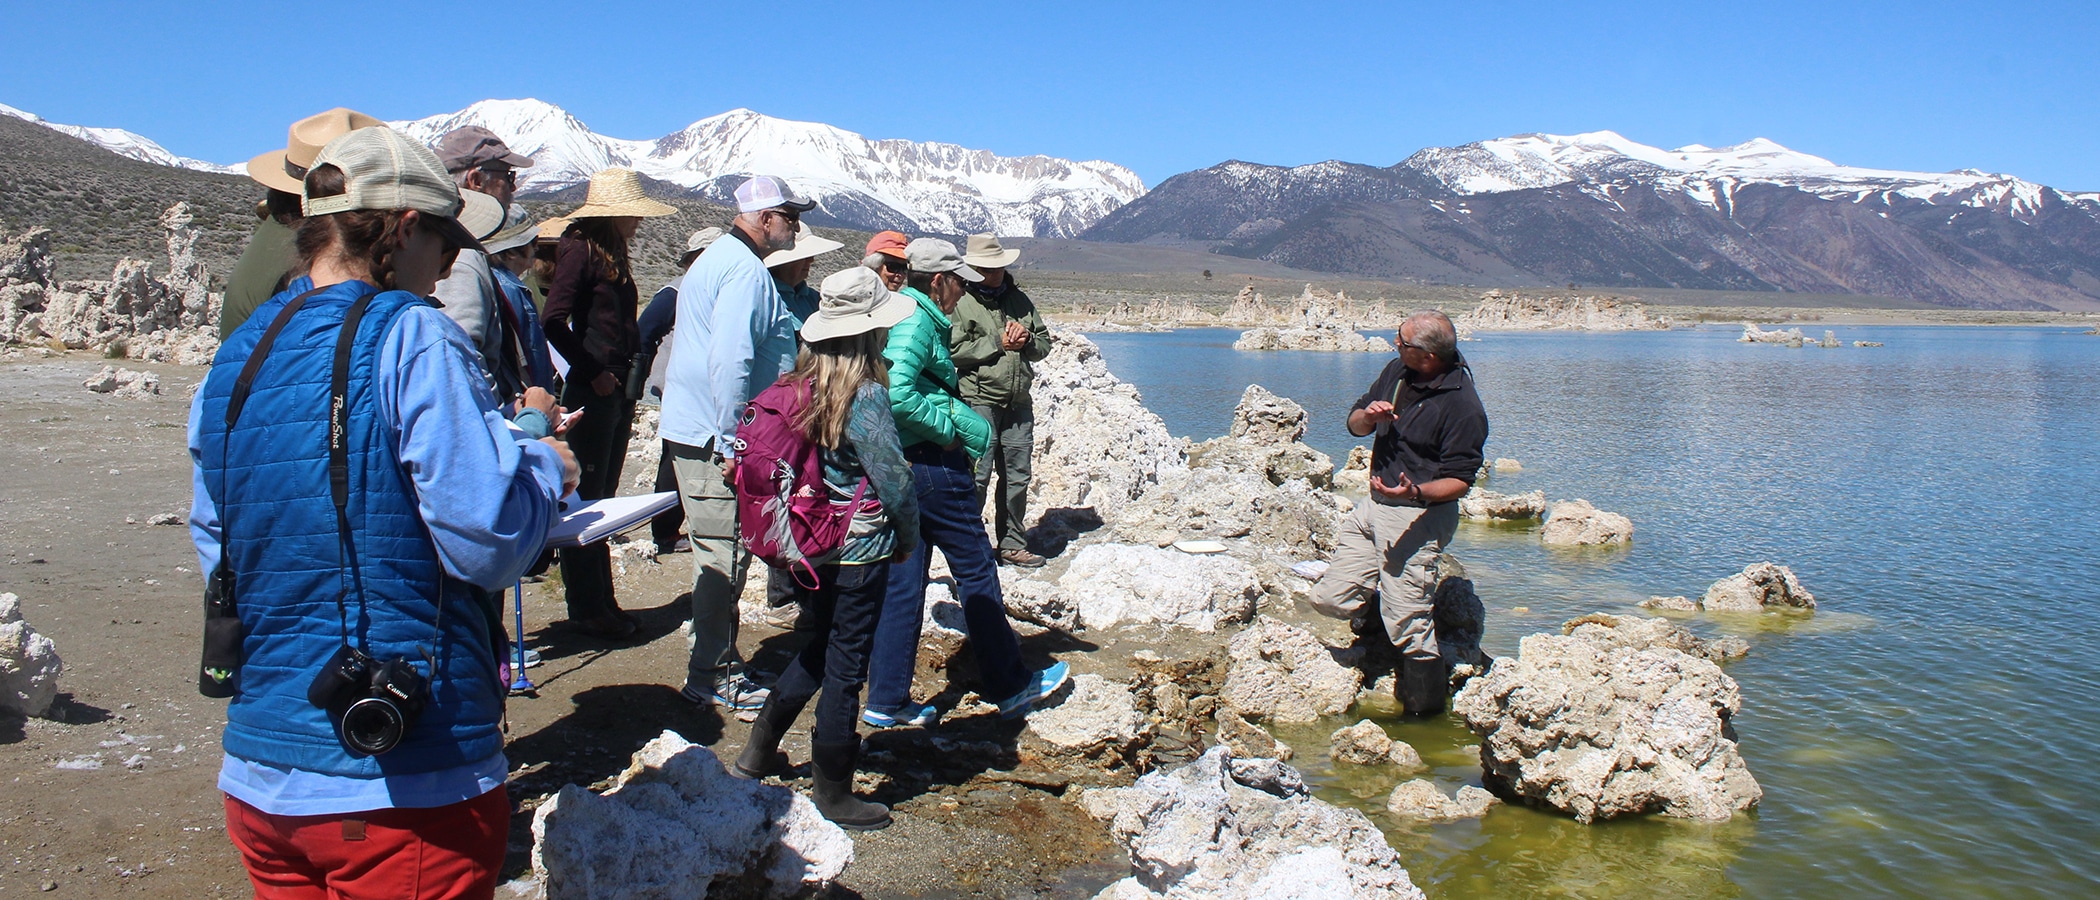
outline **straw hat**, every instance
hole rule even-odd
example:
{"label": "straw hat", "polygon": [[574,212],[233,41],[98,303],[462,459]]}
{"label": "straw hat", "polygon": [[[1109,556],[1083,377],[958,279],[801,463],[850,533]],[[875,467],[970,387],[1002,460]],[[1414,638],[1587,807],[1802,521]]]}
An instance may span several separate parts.
{"label": "straw hat", "polygon": [[814,234],[806,223],[798,223],[794,244],[791,248],[775,251],[762,260],[765,267],[770,268],[805,259],[811,258],[842,248],[845,244]]}
{"label": "straw hat", "polygon": [[851,267],[829,275],[820,285],[820,308],[803,324],[800,334],[809,343],[864,333],[875,329],[895,326],[914,313],[917,304],[902,294],[891,292],[872,271],[861,267]]}
{"label": "straw hat", "polygon": [[573,221],[570,217],[565,216],[548,219],[538,224],[537,240],[544,241],[557,241]]}
{"label": "straw hat", "polygon": [[666,216],[678,212],[675,207],[645,197],[638,174],[632,169],[615,167],[601,170],[593,175],[590,181],[585,204],[567,215],[568,219],[627,216],[648,217]]}
{"label": "straw hat", "polygon": [[974,234],[967,237],[963,263],[978,269],[1008,267],[1020,257],[1020,249],[1004,249],[996,236],[989,234]]}
{"label": "straw hat", "polygon": [[303,190],[303,179],[324,146],[337,137],[354,130],[383,125],[381,121],[368,115],[344,108],[337,108],[299,120],[290,126],[286,148],[263,153],[250,160],[246,167],[250,178],[268,188],[299,195]]}

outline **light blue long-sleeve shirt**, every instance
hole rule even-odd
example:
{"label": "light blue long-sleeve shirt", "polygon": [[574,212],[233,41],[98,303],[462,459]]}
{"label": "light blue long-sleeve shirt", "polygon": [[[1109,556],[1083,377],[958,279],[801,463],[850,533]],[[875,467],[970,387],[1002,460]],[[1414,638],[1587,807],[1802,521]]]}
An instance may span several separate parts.
{"label": "light blue long-sleeve shirt", "polygon": [[733,232],[709,246],[680,281],[671,357],[666,372],[659,434],[670,441],[695,446],[715,445],[717,451],[732,456],[727,440],[735,435],[744,404],[794,366],[796,351],[794,322],[767,268],[741,235]]}
{"label": "light blue long-sleeve shirt", "polygon": [[[403,466],[415,486],[419,510],[434,540],[439,558],[448,575],[490,591],[511,587],[539,555],[547,532],[557,517],[564,470],[556,450],[525,436],[505,419],[480,372],[479,353],[459,326],[435,307],[415,307],[401,311],[381,344],[374,384],[380,419],[392,428]],[[199,390],[189,415],[189,449],[193,459],[193,502],[189,521],[202,572],[209,576],[220,556],[220,515],[204,484],[198,440],[204,392]],[[237,377],[238,371],[215,367],[206,377]]]}
{"label": "light blue long-sleeve shirt", "polygon": [[[555,450],[527,437],[503,418],[480,370],[479,353],[460,326],[434,307],[407,308],[396,317],[380,348],[374,384],[381,420],[391,428],[446,574],[492,591],[513,585],[540,553],[548,530],[557,518],[564,469]],[[508,765],[501,754],[437,772],[369,779],[339,776],[262,764],[225,755],[218,783],[221,790],[269,814],[322,815],[386,808],[430,808],[475,798],[504,784]],[[198,439],[204,392],[199,390],[189,415],[189,449],[193,459],[193,501],[190,524],[202,571],[208,578],[220,558],[220,518],[204,482]],[[206,378],[238,376],[215,366]]]}

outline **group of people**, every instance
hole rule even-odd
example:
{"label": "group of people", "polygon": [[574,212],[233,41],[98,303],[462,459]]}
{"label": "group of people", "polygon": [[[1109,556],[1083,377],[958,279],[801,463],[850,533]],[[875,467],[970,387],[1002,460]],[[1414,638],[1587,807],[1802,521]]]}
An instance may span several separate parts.
{"label": "group of people", "polygon": [[[890,811],[851,793],[861,727],[932,726],[940,711],[911,695],[932,548],[948,560],[985,696],[1006,718],[1023,715],[1067,681],[1067,664],[1030,667],[1005,614],[997,566],[1043,566],[1023,532],[1033,436],[1032,367],[1051,350],[1048,329],[1008,269],[1020,255],[986,234],[965,243],[879,232],[860,261],[808,286],[817,257],[842,248],[801,222],[816,205],[775,176],[750,176],[734,190],[734,219],[690,236],[680,277],[641,308],[629,250],[643,220],[676,211],[645,196],[635,172],[614,167],[593,175],[582,207],[542,223],[512,202],[526,158],[482,127],[457,128],[427,147],[363,114],[339,108],[293,124],[285,148],[257,156],[248,172],[265,189],[256,234],[227,283],[220,350],[191,407],[192,533],[207,580],[202,690],[230,698],[220,779],[230,832],[260,897],[491,896],[508,835],[501,593],[540,564],[564,495],[597,500],[617,493],[636,405],[660,369],[662,486],[680,493],[679,515],[655,539],[693,554],[692,645],[681,697],[754,717],[732,772],[751,779],[782,771],[781,736],[813,699],[813,799],[823,815],[849,829],[883,828]],[[1351,434],[1374,434],[1372,500],[1353,514],[1315,606],[1382,631],[1403,650],[1402,700],[1412,713],[1441,711],[1448,672],[1429,607],[1436,557],[1456,529],[1456,503],[1478,471],[1487,424],[1448,318],[1422,312],[1399,330],[1401,354],[1347,416]],[[792,428],[819,452],[824,495],[850,521],[843,539],[796,578],[773,574],[769,594],[794,607],[801,648],[771,680],[747,669],[737,647],[738,606],[750,568],[734,483],[748,403],[775,384],[798,392]],[[570,628],[612,641],[633,635],[637,623],[619,605],[605,545],[560,552]],[[990,528],[982,512],[993,480],[1000,485]]]}
{"label": "group of people", "polygon": [[[558,219],[535,223],[513,199],[529,159],[480,126],[455,129],[426,147],[365,114],[339,108],[292,124],[286,147],[252,159],[248,172],[265,190],[255,235],[227,282],[219,352],[191,408],[192,534],[207,576],[207,647],[199,685],[231,697],[220,781],[232,836],[260,896],[488,896],[502,857],[509,814],[501,721],[507,678],[500,594],[545,559],[544,539],[567,494],[590,500],[616,494],[635,410],[660,344],[665,475],[681,496],[682,542],[693,553],[692,650],[681,696],[756,717],[735,773],[756,778],[779,769],[779,738],[814,698],[813,795],[822,814],[849,828],[882,828],[889,810],[851,795],[861,726],[929,726],[939,713],[910,695],[931,547],[940,547],[954,573],[986,695],[1006,717],[1020,716],[1065,683],[1068,666],[1029,667],[1004,613],[996,565],[1042,566],[1022,534],[1032,425],[1027,389],[1050,335],[1007,269],[1019,256],[989,235],[971,237],[967,255],[950,241],[882,232],[862,262],[808,285],[817,256],[841,248],[800,222],[815,205],[775,176],[752,176],[736,188],[734,219],[691,236],[681,276],[642,311],[629,249],[643,220],[676,211],[645,196],[633,170],[610,168],[593,175],[583,206]],[[746,670],[737,647],[738,605],[750,565],[729,480],[746,403],[783,379],[809,396],[794,425],[821,453],[826,490],[851,512],[850,532],[804,579],[774,578],[805,644],[774,680]],[[627,638],[637,623],[618,603],[605,544],[559,552],[571,628],[603,639]],[[996,547],[979,510],[993,475],[1002,483]],[[213,640],[232,641],[234,664],[214,665]]]}

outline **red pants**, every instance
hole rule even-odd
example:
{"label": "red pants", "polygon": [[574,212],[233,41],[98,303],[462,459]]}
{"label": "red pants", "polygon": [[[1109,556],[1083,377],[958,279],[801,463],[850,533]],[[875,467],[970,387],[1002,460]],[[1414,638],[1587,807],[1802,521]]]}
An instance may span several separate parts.
{"label": "red pants", "polygon": [[445,900],[493,897],[507,845],[511,801],[501,787],[471,800],[437,808],[376,810],[342,815],[286,816],[267,814],[231,796],[226,797],[228,835],[240,851],[259,900]]}

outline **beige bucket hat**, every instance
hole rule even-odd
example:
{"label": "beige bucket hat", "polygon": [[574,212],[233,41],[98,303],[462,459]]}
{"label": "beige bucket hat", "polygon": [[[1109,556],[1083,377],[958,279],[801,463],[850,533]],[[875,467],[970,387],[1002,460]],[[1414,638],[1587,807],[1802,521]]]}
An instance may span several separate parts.
{"label": "beige bucket hat", "polygon": [[794,244],[791,248],[775,251],[763,259],[763,265],[768,268],[818,256],[842,248],[845,244],[815,234],[806,223],[798,223]]}
{"label": "beige bucket hat", "polygon": [[626,216],[651,217],[671,215],[679,211],[674,207],[651,199],[645,196],[637,173],[633,169],[614,167],[601,170],[593,175],[590,181],[585,204],[567,215],[567,219]]}
{"label": "beige bucket hat", "polygon": [[537,237],[539,223],[529,221],[502,229],[482,240],[484,251],[492,255],[531,244]]}
{"label": "beige bucket hat", "polygon": [[998,238],[990,234],[974,234],[967,237],[963,262],[977,269],[994,268],[1005,268],[1017,261],[1020,255],[1020,250],[1003,248]]}
{"label": "beige bucket hat", "polygon": [[349,131],[383,125],[382,121],[363,113],[343,108],[336,108],[300,120],[292,124],[288,130],[287,147],[258,155],[248,162],[246,168],[251,179],[269,188],[293,194],[300,194],[303,189],[303,179],[326,144]]}
{"label": "beige bucket hat", "polygon": [[891,292],[872,270],[857,266],[844,269],[825,278],[819,288],[821,300],[818,310],[804,324],[799,334],[809,343],[861,334],[875,329],[892,327],[911,316],[916,309],[916,303],[902,294]]}

